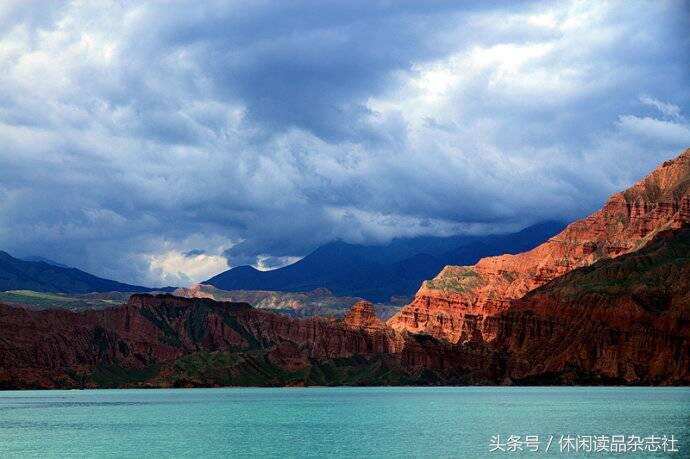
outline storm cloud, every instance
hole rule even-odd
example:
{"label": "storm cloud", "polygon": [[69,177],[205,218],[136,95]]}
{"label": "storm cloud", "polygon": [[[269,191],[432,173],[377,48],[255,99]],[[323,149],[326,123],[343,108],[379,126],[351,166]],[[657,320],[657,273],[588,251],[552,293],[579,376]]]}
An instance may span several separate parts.
{"label": "storm cloud", "polygon": [[634,182],[654,166],[690,145],[690,16],[687,2],[480,2],[354,1],[332,2],[76,2],[54,3],[16,1],[0,5],[0,244],[0,248],[20,256],[39,255],[122,281],[151,285],[181,284],[204,279],[230,266],[250,263],[265,269],[294,261],[318,245],[337,238],[353,242],[378,243],[399,236],[507,231],[545,219],[573,220],[597,208],[609,194]]}

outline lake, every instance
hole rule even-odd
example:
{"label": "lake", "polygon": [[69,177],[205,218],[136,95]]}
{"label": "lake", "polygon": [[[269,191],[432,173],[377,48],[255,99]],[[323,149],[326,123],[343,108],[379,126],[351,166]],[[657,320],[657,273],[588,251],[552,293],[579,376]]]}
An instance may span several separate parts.
{"label": "lake", "polygon": [[[234,388],[210,389],[42,391],[0,391],[0,457],[37,455],[59,457],[70,455],[134,457],[187,456],[278,456],[473,457],[560,456],[559,440],[571,457],[599,446],[593,457],[606,457],[613,447],[630,448],[625,456],[663,454],[662,443],[674,457],[690,457],[690,388],[548,387],[389,387],[381,388]],[[571,437],[579,449],[569,449]]]}

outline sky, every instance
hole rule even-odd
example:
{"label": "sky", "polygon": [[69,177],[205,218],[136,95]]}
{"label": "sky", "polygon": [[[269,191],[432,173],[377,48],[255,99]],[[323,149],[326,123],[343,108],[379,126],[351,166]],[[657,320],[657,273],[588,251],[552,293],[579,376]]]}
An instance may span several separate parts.
{"label": "sky", "polygon": [[0,248],[18,256],[42,256],[109,278],[144,285],[182,285],[206,279],[232,266],[250,264],[265,269],[295,261],[319,245],[336,239],[377,245],[395,237],[512,231],[543,220],[575,220],[599,208],[609,195],[628,186],[690,144],[690,2],[675,1],[565,2],[348,1],[179,1],[163,2],[93,1],[56,2],[4,0],[0,10]]}

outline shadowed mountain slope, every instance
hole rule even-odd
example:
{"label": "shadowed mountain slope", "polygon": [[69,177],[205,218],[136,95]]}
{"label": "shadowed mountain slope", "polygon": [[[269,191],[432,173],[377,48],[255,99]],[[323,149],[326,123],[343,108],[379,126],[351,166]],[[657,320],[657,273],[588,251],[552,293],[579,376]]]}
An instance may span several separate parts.
{"label": "shadowed mountain slope", "polygon": [[224,290],[310,291],[319,288],[327,288],[338,296],[355,296],[378,302],[386,301],[393,295],[411,296],[418,288],[421,281],[436,274],[443,266],[453,263],[474,263],[481,257],[505,253],[515,253],[534,247],[562,229],[564,225],[556,222],[545,222],[512,234],[483,236],[424,237],[396,239],[383,246],[367,246],[351,244],[339,241],[324,245],[294,264],[271,271],[260,271],[250,266],[240,266],[222,273],[204,282]]}
{"label": "shadowed mountain slope", "polygon": [[40,292],[79,293],[106,292],[146,292],[155,290],[150,288],[126,284],[98,277],[75,268],[64,267],[48,263],[44,261],[28,261],[15,258],[5,252],[0,251],[0,291],[17,290],[28,290]]}
{"label": "shadowed mountain slope", "polygon": [[639,251],[600,261],[590,266],[577,269],[534,290],[521,299],[515,301],[507,311],[486,321],[487,334],[497,336],[492,345],[505,350],[508,356],[506,376],[516,382],[545,384],[599,383],[686,384],[690,383],[690,226],[681,229],[663,231]]}

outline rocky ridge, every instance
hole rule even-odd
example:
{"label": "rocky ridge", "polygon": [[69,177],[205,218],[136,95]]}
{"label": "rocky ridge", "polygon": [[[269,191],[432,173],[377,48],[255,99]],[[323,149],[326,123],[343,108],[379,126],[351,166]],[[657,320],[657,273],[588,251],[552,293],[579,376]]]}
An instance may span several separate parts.
{"label": "rocky ridge", "polygon": [[690,221],[690,148],[675,159],[665,162],[657,169],[627,190],[611,196],[602,209],[585,218],[569,225],[564,231],[530,251],[515,255],[505,255],[481,259],[475,266],[446,266],[436,278],[424,282],[413,301],[387,322],[394,330],[428,334],[455,343],[481,339],[489,342],[495,338],[495,330],[483,326],[486,319],[508,309],[513,301],[522,297],[530,291],[577,268],[591,265],[599,260],[617,257],[640,249],[661,231],[679,228]]}
{"label": "rocky ridge", "polygon": [[386,324],[377,317],[376,312],[372,303],[365,301],[361,301],[353,305],[344,318],[344,322],[346,326],[357,329],[378,330],[382,330],[386,328]]}
{"label": "rocky ridge", "polygon": [[491,344],[507,355],[505,377],[521,383],[572,384],[610,383],[617,384],[688,384],[690,380],[690,225],[678,230],[662,231],[642,249],[619,257],[602,260],[590,266],[575,270],[532,291],[512,304],[507,311],[486,319],[486,332],[497,337]]}

